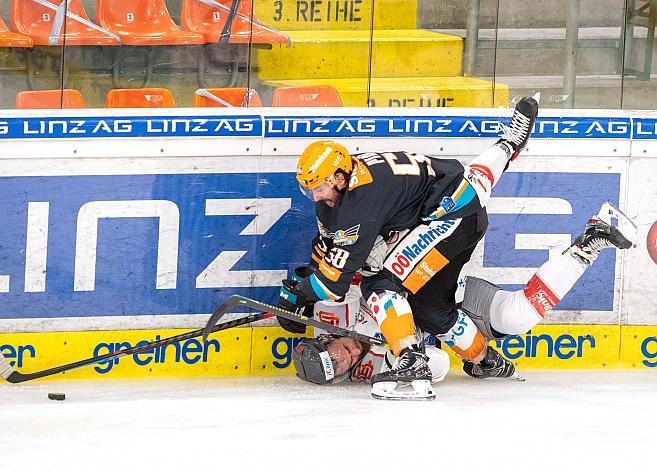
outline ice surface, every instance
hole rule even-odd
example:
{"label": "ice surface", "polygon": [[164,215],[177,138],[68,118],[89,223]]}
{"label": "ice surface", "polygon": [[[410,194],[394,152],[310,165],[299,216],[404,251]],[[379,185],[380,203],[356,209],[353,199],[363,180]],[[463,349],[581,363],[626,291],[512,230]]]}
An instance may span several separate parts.
{"label": "ice surface", "polygon": [[[412,470],[421,467],[436,469],[537,469],[541,468],[580,469],[631,468],[636,465],[657,469],[657,376],[654,371],[631,372],[619,371],[583,372],[523,371],[527,382],[479,381],[454,372],[441,384],[436,385],[437,399],[432,402],[389,402],[372,399],[367,385],[349,384],[322,387],[306,384],[291,377],[254,377],[214,379],[142,380],[109,380],[97,382],[36,382],[18,385],[0,384],[1,408],[0,425],[0,470],[36,469],[40,470],[135,469],[278,469],[369,468]],[[47,392],[66,392],[66,402],[55,402],[47,399]]]}

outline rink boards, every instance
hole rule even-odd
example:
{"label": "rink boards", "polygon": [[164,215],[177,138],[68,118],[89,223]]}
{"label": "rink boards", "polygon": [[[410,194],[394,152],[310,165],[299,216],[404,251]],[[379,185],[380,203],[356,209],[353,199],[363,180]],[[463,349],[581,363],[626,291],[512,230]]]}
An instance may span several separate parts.
{"label": "rink boards", "polygon": [[[290,355],[300,336],[290,334],[278,327],[241,327],[211,335],[206,341],[196,338],[135,355],[117,358],[55,376],[54,379],[166,377],[266,375],[294,374]],[[509,337],[496,343],[495,347],[520,369],[649,369],[657,367],[657,327],[648,326],[568,325],[539,325],[525,335]],[[134,346],[180,333],[185,330],[135,330],[121,331],[62,333],[25,333],[0,335],[0,351],[18,371],[28,372],[45,369]],[[452,369],[459,369],[462,362],[446,347],[451,357]]]}
{"label": "rink boards", "polygon": [[[138,110],[78,110],[46,115],[42,111],[0,112],[0,211],[4,222],[0,234],[0,351],[25,371],[48,367],[202,325],[212,309],[233,293],[275,302],[279,280],[308,259],[308,242],[315,232],[312,204],[299,193],[293,174],[298,153],[311,141],[327,138],[338,139],[354,152],[405,150],[467,161],[493,143],[499,133],[499,121],[508,122],[510,110],[377,109],[281,110],[254,110],[159,110],[146,116]],[[651,113],[560,111],[543,110],[529,146],[497,185],[488,207],[490,227],[467,270],[510,289],[520,289],[538,266],[567,246],[605,200],[620,206],[638,225],[637,248],[622,254],[607,249],[551,314],[527,338],[507,339],[499,348],[522,367],[589,368],[654,367],[656,362],[657,288],[657,119]],[[69,376],[222,375],[283,372],[293,339],[266,328],[241,328],[217,335],[218,344],[194,342],[109,364],[72,372]]]}

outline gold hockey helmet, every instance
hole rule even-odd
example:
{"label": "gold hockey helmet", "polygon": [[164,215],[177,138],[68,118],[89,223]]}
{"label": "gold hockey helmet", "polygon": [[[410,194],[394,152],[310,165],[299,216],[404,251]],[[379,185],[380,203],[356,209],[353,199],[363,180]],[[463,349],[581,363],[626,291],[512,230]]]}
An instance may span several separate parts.
{"label": "gold hockey helmet", "polygon": [[353,169],[353,164],[351,156],[345,147],[340,144],[333,141],[321,140],[310,144],[304,151],[299,159],[297,167],[296,177],[302,189],[313,189],[326,182],[333,184],[335,183],[334,175],[339,169],[350,175]]}

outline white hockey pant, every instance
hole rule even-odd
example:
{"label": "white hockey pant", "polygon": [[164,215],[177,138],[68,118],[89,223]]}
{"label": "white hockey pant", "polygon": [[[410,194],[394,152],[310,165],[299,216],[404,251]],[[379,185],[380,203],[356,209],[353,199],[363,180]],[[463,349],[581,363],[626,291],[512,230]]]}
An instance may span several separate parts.
{"label": "white hockey pant", "polygon": [[587,268],[574,258],[568,251],[552,258],[542,265],[529,281],[523,290],[512,292],[501,290],[494,295],[490,307],[490,324],[497,332],[505,334],[524,334],[543,319],[546,313],[552,309],[570,290]]}

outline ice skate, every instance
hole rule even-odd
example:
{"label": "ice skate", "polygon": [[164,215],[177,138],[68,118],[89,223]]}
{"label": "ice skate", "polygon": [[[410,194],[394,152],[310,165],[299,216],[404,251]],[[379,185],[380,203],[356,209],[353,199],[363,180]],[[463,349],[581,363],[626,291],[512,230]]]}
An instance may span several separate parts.
{"label": "ice skate", "polygon": [[417,345],[404,349],[396,360],[391,370],[374,375],[371,380],[372,386],[372,396],[377,399],[394,400],[431,400],[436,398],[431,385],[432,375],[428,363],[428,358]]}
{"label": "ice skate", "polygon": [[[608,248],[628,249],[634,245],[633,241],[636,236],[636,225],[623,213],[607,201],[602,206],[598,214],[592,217],[587,223],[584,233],[577,237],[575,241],[568,250],[584,263],[589,264],[596,260],[599,254],[603,249]],[[620,227],[615,227],[611,225],[611,219],[616,219]]]}
{"label": "ice skate", "polygon": [[463,367],[464,372],[470,376],[478,379],[493,378],[509,378],[521,381],[526,380],[515,371],[515,366],[505,358],[496,350],[489,346],[485,356],[480,363],[476,364],[465,360]]}
{"label": "ice skate", "polygon": [[498,145],[505,147],[509,156],[510,161],[514,160],[525,147],[532,131],[538,112],[539,106],[540,92],[531,97],[523,97],[516,105],[510,126],[503,128],[503,133],[502,138],[498,141]]}

